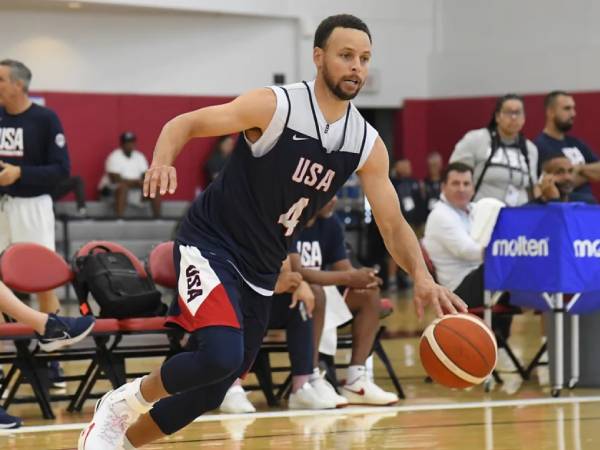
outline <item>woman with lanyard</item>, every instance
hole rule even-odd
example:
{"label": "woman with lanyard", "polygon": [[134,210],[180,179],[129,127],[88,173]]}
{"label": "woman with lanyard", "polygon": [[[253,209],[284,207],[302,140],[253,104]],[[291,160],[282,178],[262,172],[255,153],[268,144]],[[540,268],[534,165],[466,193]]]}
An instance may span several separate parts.
{"label": "woman with lanyard", "polygon": [[495,109],[487,128],[483,128],[470,131],[458,142],[450,158],[450,162],[462,162],[474,168],[475,192],[474,201],[483,198],[494,198],[503,202],[508,206],[521,206],[533,198],[533,187],[537,181],[537,174],[538,152],[536,146],[521,133],[525,120],[525,114],[523,98],[515,94],[507,94],[497,100]]}

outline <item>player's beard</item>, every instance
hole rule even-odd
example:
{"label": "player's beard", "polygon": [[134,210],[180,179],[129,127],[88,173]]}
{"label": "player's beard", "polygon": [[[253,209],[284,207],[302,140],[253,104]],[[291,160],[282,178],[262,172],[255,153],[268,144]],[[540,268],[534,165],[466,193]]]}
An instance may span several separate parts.
{"label": "player's beard", "polygon": [[570,131],[573,126],[573,121],[561,121],[555,117],[554,121],[555,127],[559,130],[564,133]]}
{"label": "player's beard", "polygon": [[355,92],[351,93],[347,93],[343,91],[341,87],[342,79],[336,84],[333,79],[329,73],[326,63],[323,66],[323,78],[330,91],[338,98],[341,100],[351,100],[355,98],[358,94],[362,87],[362,83],[358,86]]}
{"label": "player's beard", "polygon": [[574,188],[574,183],[569,181],[559,183],[555,183],[562,197],[567,197],[573,192]]}

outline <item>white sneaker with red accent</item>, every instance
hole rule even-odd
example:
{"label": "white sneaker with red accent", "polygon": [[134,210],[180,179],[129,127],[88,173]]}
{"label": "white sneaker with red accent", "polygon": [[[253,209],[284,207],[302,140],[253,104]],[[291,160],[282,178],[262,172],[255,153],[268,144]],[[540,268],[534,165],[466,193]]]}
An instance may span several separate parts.
{"label": "white sneaker with red accent", "polygon": [[345,397],[338,394],[334,388],[325,378],[325,371],[319,372],[317,377],[313,378],[309,381],[311,385],[316,391],[318,395],[322,398],[330,400],[334,402],[337,408],[340,408],[348,405],[348,401]]}
{"label": "white sneaker with red accent", "polygon": [[316,390],[312,387],[310,383],[306,382],[303,386],[294,393],[290,394],[288,405],[289,409],[308,409],[312,410],[325,409],[332,409],[336,408],[336,402],[328,398],[323,398],[319,396]]}
{"label": "white sneaker with red accent", "polygon": [[251,413],[256,412],[256,409],[248,399],[247,395],[242,386],[234,385],[228,390],[220,407],[220,411],[225,413],[232,414]]}
{"label": "white sneaker with red accent", "polygon": [[126,384],[113,391],[109,391],[98,401],[94,415],[89,425],[81,432],[78,443],[78,450],[123,450],[125,433],[130,425],[135,422],[140,415],[147,412],[151,407],[141,403],[136,396],[140,389],[142,377]]}
{"label": "white sneaker with red accent", "polygon": [[350,404],[371,405],[391,405],[397,403],[399,400],[396,394],[385,391],[368,379],[367,374],[365,373],[350,384],[344,385],[341,389],[343,396],[347,398]]}

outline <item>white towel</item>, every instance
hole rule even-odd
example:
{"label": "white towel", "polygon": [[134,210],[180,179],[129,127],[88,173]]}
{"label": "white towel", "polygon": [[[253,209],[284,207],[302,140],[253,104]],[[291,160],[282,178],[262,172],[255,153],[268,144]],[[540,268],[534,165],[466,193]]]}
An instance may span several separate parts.
{"label": "white towel", "polygon": [[500,211],[505,205],[503,202],[494,198],[483,198],[474,204],[470,214],[472,219],[471,234],[472,238],[484,248],[488,245]]}
{"label": "white towel", "polygon": [[319,346],[319,352],[329,355],[335,355],[337,348],[337,327],[349,321],[353,316],[346,303],[336,286],[324,286],[326,300],[324,324],[323,330]]}

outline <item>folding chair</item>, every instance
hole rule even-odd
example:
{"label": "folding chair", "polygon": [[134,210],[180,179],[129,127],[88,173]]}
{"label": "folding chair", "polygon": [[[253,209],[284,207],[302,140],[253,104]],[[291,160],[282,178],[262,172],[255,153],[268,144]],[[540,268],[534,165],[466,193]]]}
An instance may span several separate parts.
{"label": "folding chair", "polygon": [[[46,363],[51,359],[64,360],[87,359],[94,356],[93,349],[62,350],[48,354],[38,352],[38,348],[29,349],[30,342],[36,339],[33,329],[21,324],[8,323],[0,326],[0,338],[13,340],[16,348],[16,357],[12,366],[7,375],[2,391],[12,382],[12,386],[4,405],[6,409],[10,403],[25,399],[16,399],[15,396],[21,384],[25,381],[31,384],[35,398],[45,418],[54,418],[50,403],[51,397],[48,392]],[[54,252],[40,245],[32,243],[16,243],[6,249],[0,260],[0,271],[3,280],[8,287],[19,292],[34,293],[50,290],[66,284],[72,280],[73,274],[63,258]],[[111,323],[105,322],[97,322],[91,334],[103,334]],[[81,379],[78,375],[66,378],[73,380]],[[113,325],[116,330],[116,321]]]}

